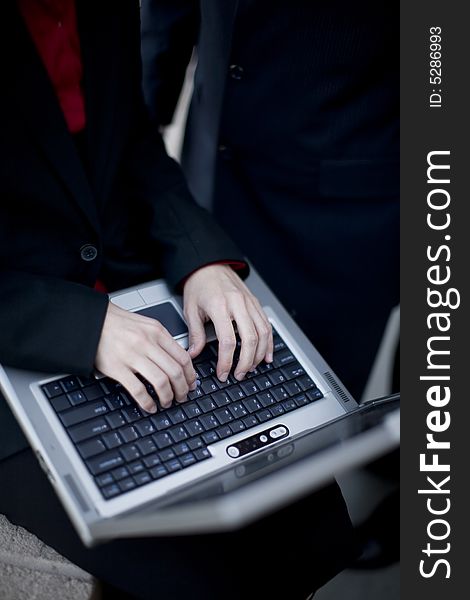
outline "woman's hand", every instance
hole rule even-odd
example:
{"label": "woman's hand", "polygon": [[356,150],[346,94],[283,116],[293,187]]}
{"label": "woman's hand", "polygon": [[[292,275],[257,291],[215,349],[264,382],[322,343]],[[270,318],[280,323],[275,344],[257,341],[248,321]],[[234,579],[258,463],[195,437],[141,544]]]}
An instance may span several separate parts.
{"label": "woman's hand", "polygon": [[228,265],[211,265],[198,270],[189,277],[184,286],[184,313],[189,329],[189,354],[194,359],[202,350],[206,342],[204,323],[211,320],[214,325],[219,344],[217,375],[221,381],[226,381],[232,366],[234,352],[236,347],[236,338],[233,322],[235,322],[241,341],[240,357],[235,369],[235,377],[239,380],[243,379],[247,372],[255,368],[263,359],[267,362],[273,362],[273,345],[272,328],[259,302],[235,272]]}
{"label": "woman's hand", "polygon": [[157,412],[157,406],[136,374],[143,376],[155,389],[162,407],[169,407],[174,399],[181,402],[187,399],[188,391],[196,389],[196,376],[189,354],[176,342],[168,331],[156,320],[126,311],[109,302],[109,304],[98,347],[95,365],[99,371],[121,383],[145,411],[152,413]]}

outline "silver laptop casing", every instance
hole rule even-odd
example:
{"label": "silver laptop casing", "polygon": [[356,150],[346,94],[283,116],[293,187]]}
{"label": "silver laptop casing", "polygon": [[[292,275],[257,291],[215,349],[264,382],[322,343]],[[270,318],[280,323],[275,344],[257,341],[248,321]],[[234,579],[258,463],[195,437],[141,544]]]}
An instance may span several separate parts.
{"label": "silver laptop casing", "polygon": [[[208,447],[212,458],[110,500],[104,500],[82,460],[39,386],[62,375],[51,376],[0,366],[0,386],[24,432],[84,543],[88,545],[114,537],[131,535],[181,534],[222,530],[240,526],[297,498],[332,478],[338,469],[359,464],[397,444],[396,426],[369,433],[355,449],[322,462],[314,470],[292,465],[279,479],[263,477],[257,489],[256,481],[226,495],[219,495],[210,501],[190,503],[178,501],[182,492],[187,496],[193,486],[246,460],[230,458],[225,450],[229,445],[279,424],[286,426],[292,439],[357,410],[356,403],[323,359],[254,270],[253,269],[246,283],[264,307],[271,322],[324,395],[322,399]],[[163,279],[111,294],[110,301],[131,312],[170,300],[182,317],[181,297],[173,296]],[[287,442],[285,438],[259,451],[267,454],[280,444]],[[187,347],[187,334],[175,338],[183,347]],[[213,339],[213,331],[208,331],[209,339]]]}

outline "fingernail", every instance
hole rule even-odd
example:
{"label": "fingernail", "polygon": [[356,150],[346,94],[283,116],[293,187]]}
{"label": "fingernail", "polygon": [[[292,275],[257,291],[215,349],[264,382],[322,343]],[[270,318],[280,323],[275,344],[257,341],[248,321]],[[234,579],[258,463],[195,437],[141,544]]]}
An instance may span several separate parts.
{"label": "fingernail", "polygon": [[271,363],[273,360],[273,355],[272,353],[268,353],[266,356],[266,359],[265,359],[267,363]]}
{"label": "fingernail", "polygon": [[189,390],[192,391],[196,390],[198,386],[197,387],[197,382],[195,381],[189,386]]}
{"label": "fingernail", "polygon": [[246,373],[244,372],[239,372],[241,373],[236,373],[235,376],[237,380],[241,380],[245,377]]}
{"label": "fingernail", "polygon": [[225,382],[226,382],[227,379],[229,374],[228,372],[225,372],[219,377],[220,381]]}
{"label": "fingernail", "polygon": [[157,406],[154,404],[150,409],[145,412],[148,412],[152,414],[155,414],[157,411]]}
{"label": "fingernail", "polygon": [[188,349],[188,353],[189,351],[190,353],[194,351],[195,347],[195,345],[193,344],[191,344]]}

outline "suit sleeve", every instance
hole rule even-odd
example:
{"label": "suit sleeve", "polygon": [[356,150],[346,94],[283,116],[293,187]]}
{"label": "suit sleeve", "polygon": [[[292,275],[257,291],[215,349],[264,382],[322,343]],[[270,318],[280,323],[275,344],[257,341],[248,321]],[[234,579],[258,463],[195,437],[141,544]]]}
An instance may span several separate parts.
{"label": "suit sleeve", "polygon": [[90,373],[93,369],[96,352],[108,304],[108,296],[83,285],[48,276],[31,274],[12,270],[0,270],[0,361],[11,366],[49,372],[70,372],[80,374]]}
{"label": "suit sleeve", "polygon": [[197,40],[200,19],[199,14],[199,0],[142,0],[141,17],[143,80],[145,100],[149,109],[151,117],[157,125],[166,125],[170,123],[180,94],[187,67]]}
{"label": "suit sleeve", "polygon": [[164,144],[155,124],[150,120],[141,91],[141,64],[139,48],[140,28],[136,27],[129,52],[133,57],[132,66],[133,72],[129,77],[137,82],[133,88],[136,94],[134,99],[135,111],[132,135],[127,147],[123,163],[123,167],[128,188],[131,195],[130,199],[139,209],[144,229],[151,241],[159,263],[163,268],[165,278],[172,286],[176,286],[194,271],[206,265],[217,262],[236,263],[243,263],[245,267],[237,271],[244,278],[248,272],[248,266],[241,252],[213,219],[209,213],[195,202],[187,187],[180,166],[167,155]]}

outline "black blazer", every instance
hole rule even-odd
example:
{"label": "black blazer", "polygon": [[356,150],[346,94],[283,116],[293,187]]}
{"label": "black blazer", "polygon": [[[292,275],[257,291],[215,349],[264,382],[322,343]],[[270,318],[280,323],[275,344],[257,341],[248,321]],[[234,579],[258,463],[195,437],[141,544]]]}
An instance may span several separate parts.
{"label": "black blazer", "polygon": [[[82,53],[87,126],[82,159],[73,138],[69,133],[51,84],[13,0],[8,0],[1,6],[0,65],[4,84],[0,96],[1,135],[0,152],[0,362],[11,366],[55,372],[87,373],[91,372],[107,305],[107,296],[92,289],[98,277],[111,291],[163,275],[174,286],[199,266],[218,260],[243,260],[239,251],[204,210],[196,205],[187,189],[178,166],[167,156],[159,133],[149,123],[141,95],[140,38],[139,6],[137,0],[124,2],[77,0],[77,13]],[[14,424],[4,401],[0,398],[0,459],[26,445]]]}
{"label": "black blazer", "polygon": [[399,302],[399,109],[399,1],[340,0],[142,0],[144,82],[147,102],[157,123],[165,124],[171,117],[184,69],[196,41],[198,62],[182,160],[190,189],[200,203],[212,207],[217,217],[356,397],[361,393],[392,307]]}

